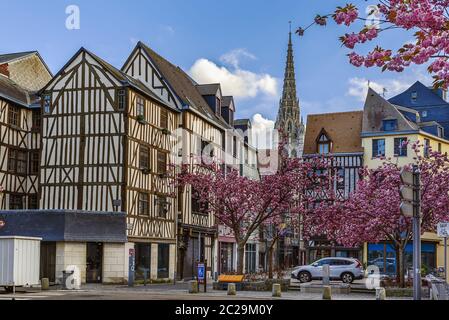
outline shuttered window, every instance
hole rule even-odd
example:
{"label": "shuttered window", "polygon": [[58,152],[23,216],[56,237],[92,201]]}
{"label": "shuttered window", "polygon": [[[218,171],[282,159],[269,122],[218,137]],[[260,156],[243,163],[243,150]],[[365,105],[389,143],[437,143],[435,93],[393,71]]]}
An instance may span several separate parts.
{"label": "shuttered window", "polygon": [[139,168],[143,170],[149,170],[150,168],[150,164],[149,149],[147,146],[141,145],[140,144],[139,161]]}
{"label": "shuttered window", "polygon": [[26,174],[27,172],[27,152],[15,149],[9,149],[8,160],[8,171],[18,174]]}
{"label": "shuttered window", "polygon": [[162,109],[161,107],[160,118],[160,127],[163,129],[168,129],[168,113],[166,109]]}
{"label": "shuttered window", "polygon": [[38,151],[35,151],[30,153],[30,174],[37,174],[39,173],[40,165],[40,155]]}
{"label": "shuttered window", "polygon": [[10,105],[8,109],[8,123],[13,126],[20,127],[20,108]]}
{"label": "shuttered window", "polygon": [[160,174],[165,174],[167,171],[167,154],[163,152],[159,151],[157,153],[157,173]]}
{"label": "shuttered window", "polygon": [[148,216],[149,216],[149,194],[147,193],[142,192],[140,193],[139,194],[139,206],[138,211],[139,215]]}

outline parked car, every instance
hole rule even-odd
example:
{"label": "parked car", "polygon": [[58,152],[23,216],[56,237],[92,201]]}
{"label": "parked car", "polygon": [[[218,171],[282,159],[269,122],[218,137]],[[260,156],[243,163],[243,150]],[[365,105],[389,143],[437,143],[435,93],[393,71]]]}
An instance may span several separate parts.
{"label": "parked car", "polygon": [[303,283],[309,282],[313,280],[319,280],[323,278],[323,265],[330,265],[330,278],[333,280],[340,280],[346,283],[352,283],[355,279],[364,279],[364,272],[362,263],[359,260],[351,258],[336,258],[325,258],[317,261],[310,265],[296,267],[292,272],[292,278],[296,279]]}

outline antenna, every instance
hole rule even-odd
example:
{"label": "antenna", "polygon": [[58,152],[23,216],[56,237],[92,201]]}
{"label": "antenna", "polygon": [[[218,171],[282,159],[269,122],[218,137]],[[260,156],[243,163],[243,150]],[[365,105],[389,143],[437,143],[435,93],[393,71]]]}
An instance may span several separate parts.
{"label": "antenna", "polygon": [[291,34],[292,30],[292,21],[289,21],[289,31]]}

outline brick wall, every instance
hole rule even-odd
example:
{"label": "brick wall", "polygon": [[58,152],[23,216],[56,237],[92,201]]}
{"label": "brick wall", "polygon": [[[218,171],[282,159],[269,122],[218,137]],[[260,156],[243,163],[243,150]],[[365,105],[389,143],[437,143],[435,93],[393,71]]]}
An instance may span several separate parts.
{"label": "brick wall", "polygon": [[4,64],[0,65],[0,74],[2,74],[8,77],[10,76],[8,65],[9,64]]}

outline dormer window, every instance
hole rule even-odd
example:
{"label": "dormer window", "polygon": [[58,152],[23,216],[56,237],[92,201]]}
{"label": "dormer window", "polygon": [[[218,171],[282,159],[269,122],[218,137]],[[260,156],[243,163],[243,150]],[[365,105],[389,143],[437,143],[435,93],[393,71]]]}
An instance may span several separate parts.
{"label": "dormer window", "polygon": [[383,131],[393,131],[397,130],[397,121],[396,119],[393,119],[389,120],[384,120],[383,123]]}
{"label": "dormer window", "polygon": [[443,136],[444,138],[444,128],[442,127],[438,127],[438,137],[442,138]]}
{"label": "dormer window", "polygon": [[219,97],[216,97],[216,113],[219,115],[221,115],[221,101]]}
{"label": "dormer window", "polygon": [[331,151],[331,142],[330,140],[325,133],[322,133],[319,138],[318,141],[318,153],[321,154],[329,154]]}

